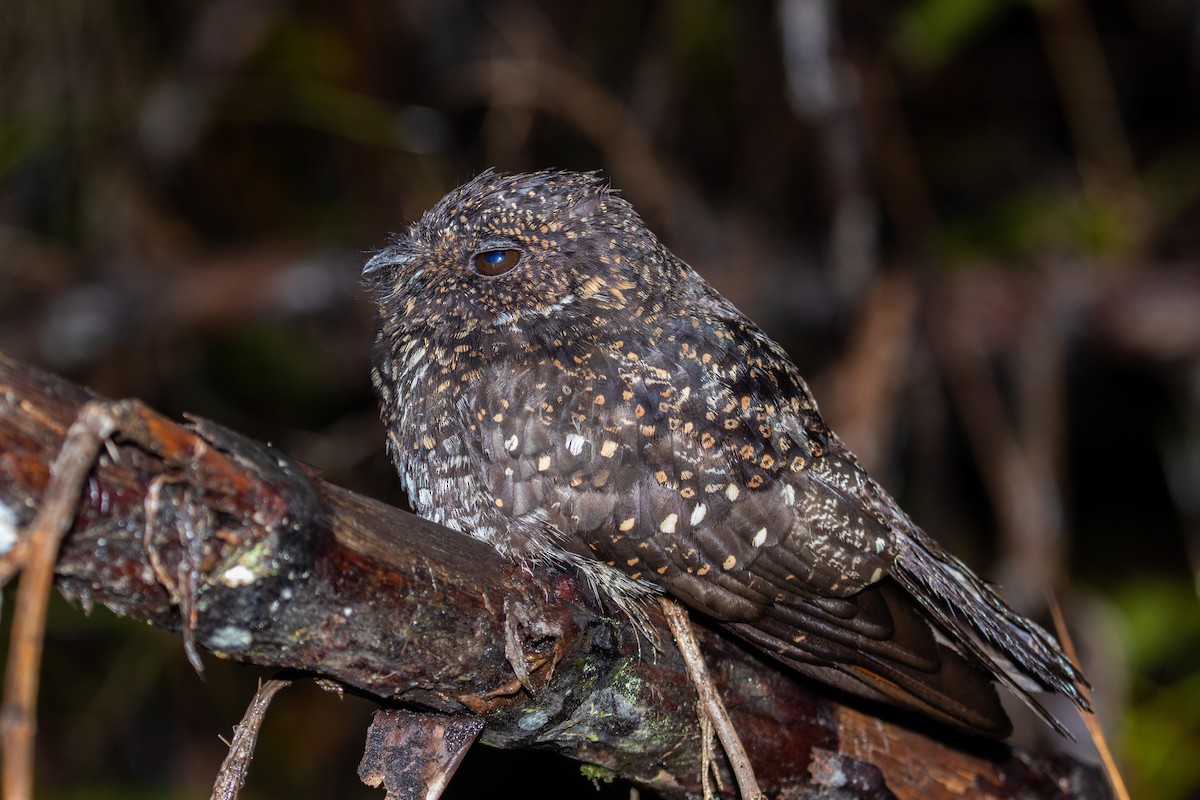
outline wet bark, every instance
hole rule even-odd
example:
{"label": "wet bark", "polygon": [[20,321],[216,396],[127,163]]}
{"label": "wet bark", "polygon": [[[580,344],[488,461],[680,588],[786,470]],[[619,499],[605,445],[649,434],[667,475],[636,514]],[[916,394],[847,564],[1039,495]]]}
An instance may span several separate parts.
{"label": "wet bark", "polygon": [[[321,675],[391,705],[482,719],[481,741],[494,747],[546,747],[588,765],[596,776],[619,776],[674,798],[700,792],[700,745],[694,691],[657,608],[648,611],[664,642],[659,648],[639,638],[632,625],[602,608],[569,573],[516,568],[483,543],[335,486],[276,450],[203,419],[177,424],[136,403],[107,406],[122,419],[89,475],[55,569],[58,591],[81,607],[100,602],[120,614],[181,633],[184,643],[224,658]],[[838,705],[816,689],[707,628],[698,629],[700,642],[762,784],[770,796],[840,798],[913,797],[1109,797],[1101,775],[1092,768],[1059,756],[1038,757],[1000,745],[964,741],[961,734],[891,722]],[[67,430],[85,404],[103,400],[64,380],[0,356],[0,524],[0,576],[19,569],[21,535],[36,512]],[[525,665],[519,681],[513,662]]]}

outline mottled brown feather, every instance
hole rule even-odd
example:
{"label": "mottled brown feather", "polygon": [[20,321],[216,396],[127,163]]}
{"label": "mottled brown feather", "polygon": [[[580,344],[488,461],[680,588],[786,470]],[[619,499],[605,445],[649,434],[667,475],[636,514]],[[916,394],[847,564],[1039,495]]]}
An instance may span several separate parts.
{"label": "mottled brown feather", "polygon": [[545,172],[507,177],[486,173],[452,192],[366,267],[380,307],[373,373],[392,457],[419,514],[482,539],[516,560],[550,560],[578,570],[611,603],[636,615],[637,604],[659,592],[668,593],[801,672],[866,697],[885,700],[984,735],[1003,736],[1009,728],[991,681],[999,680],[1040,710],[1028,687],[1064,693],[1083,706],[1078,673],[1045,630],[1013,611],[987,586],[912,523],[823,423],[810,391],[782,349],[656,239],[630,206],[592,174]]}

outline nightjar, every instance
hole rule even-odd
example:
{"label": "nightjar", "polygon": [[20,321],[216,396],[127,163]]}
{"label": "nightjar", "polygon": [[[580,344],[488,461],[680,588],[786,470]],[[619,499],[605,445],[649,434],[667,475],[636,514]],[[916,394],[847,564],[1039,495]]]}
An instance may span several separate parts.
{"label": "nightjar", "polygon": [[614,605],[628,610],[659,592],[672,596],[803,674],[864,697],[891,703],[988,737],[1004,737],[1011,729],[992,682],[1004,683],[1061,732],[1062,727],[1029,693],[1057,691],[1086,709],[1082,677],[1046,630],[1011,609],[986,583],[914,524],[823,422],[809,389],[784,351],[654,236],[631,206],[595,174],[551,171],[505,176],[488,171],[450,193],[365,266],[378,306],[372,377],[380,399],[390,454],[419,515],[487,542],[517,561],[548,561],[574,568]]}

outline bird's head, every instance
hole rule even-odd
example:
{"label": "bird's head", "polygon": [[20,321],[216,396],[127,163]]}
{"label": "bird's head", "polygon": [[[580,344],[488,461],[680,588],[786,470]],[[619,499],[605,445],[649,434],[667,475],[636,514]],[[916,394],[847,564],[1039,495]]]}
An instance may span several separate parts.
{"label": "bird's head", "polygon": [[488,171],[449,193],[393,243],[366,263],[364,273],[381,308],[381,319],[410,329],[464,328],[484,334],[499,329],[571,329],[592,325],[597,315],[610,319],[651,303],[653,287],[667,286],[665,251],[632,208],[596,174],[551,171],[505,176]]}

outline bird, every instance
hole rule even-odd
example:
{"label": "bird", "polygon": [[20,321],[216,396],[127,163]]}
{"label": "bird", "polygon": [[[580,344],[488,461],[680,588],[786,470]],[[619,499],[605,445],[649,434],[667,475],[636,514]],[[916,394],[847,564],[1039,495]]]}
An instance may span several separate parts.
{"label": "bird", "polygon": [[919,527],[866,471],[821,417],[812,393],[785,351],[655,236],[629,202],[597,172],[542,171],[508,175],[489,170],[451,191],[366,263],[362,275],[377,305],[371,372],[391,458],[418,515],[486,542],[517,564],[542,563],[573,570],[606,602],[635,619],[641,606],[661,596],[672,598],[800,674],[856,696],[906,709],[975,735],[1000,740],[1012,731],[995,686],[1006,686],[1060,733],[1069,734],[1033,693],[1060,693],[1087,711],[1086,680],[1049,632],[1005,603],[995,589]]}

